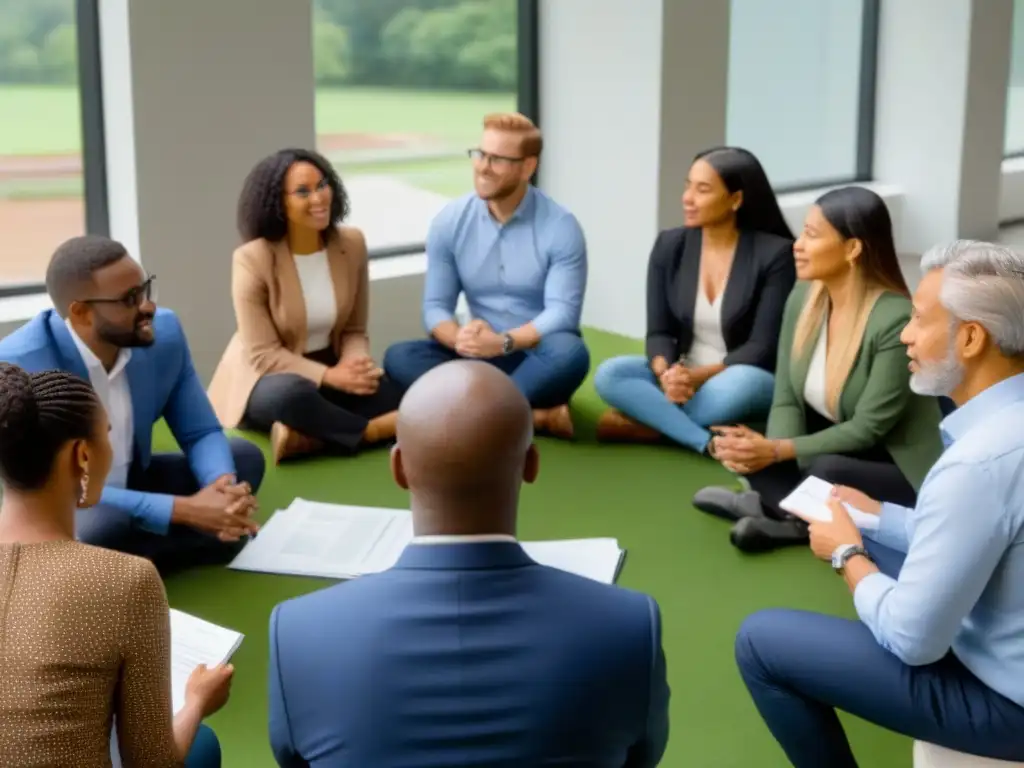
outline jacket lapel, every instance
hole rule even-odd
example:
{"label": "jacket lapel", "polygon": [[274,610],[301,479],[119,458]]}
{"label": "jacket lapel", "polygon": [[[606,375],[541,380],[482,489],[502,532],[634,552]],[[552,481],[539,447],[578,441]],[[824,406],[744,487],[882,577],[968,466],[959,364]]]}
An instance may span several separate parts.
{"label": "jacket lapel", "polygon": [[[791,355],[790,373],[792,386],[799,402],[803,403],[803,394],[806,384],[811,359],[820,333],[823,332],[820,325],[819,330],[813,334],[800,354]],[[827,323],[827,317],[822,324]]]}
{"label": "jacket lapel", "polygon": [[681,349],[688,349],[692,339],[692,329],[697,292],[700,288],[700,268],[702,241],[702,232],[698,229],[687,231],[682,247],[683,251],[679,264],[675,282],[676,288],[674,301],[678,302],[678,313],[681,327],[689,330],[690,337],[686,340],[686,344],[680,344]]}
{"label": "jacket lapel", "polygon": [[295,261],[284,240],[271,244],[273,256],[270,279],[276,280],[279,292],[277,312],[281,318],[278,327],[287,344],[290,335],[296,343],[287,345],[298,350],[304,350],[307,342],[307,320],[305,300]]}
{"label": "jacket lapel", "polygon": [[[352,303],[345,298],[353,288],[347,269],[347,251],[340,232],[329,239],[326,245],[330,273],[336,304],[339,308],[343,306],[351,306]],[[332,347],[336,355],[340,355],[341,331],[346,325],[347,319],[339,313],[331,333]]]}
{"label": "jacket lapel", "polygon": [[749,231],[741,230],[729,274],[726,281],[721,301],[721,324],[723,335],[726,339],[730,338],[729,332],[750,299],[750,282],[756,278],[755,257],[753,247],[754,235]]}
{"label": "jacket lapel", "polygon": [[53,339],[64,369],[88,382],[90,379],[86,365],[65,323],[56,312],[51,312],[48,318],[49,333]]}
{"label": "jacket lapel", "polygon": [[147,375],[145,357],[149,353],[141,348],[134,348],[125,369],[131,397],[133,432],[134,441],[133,452],[136,459],[141,461],[142,466],[148,466],[151,452],[152,431],[153,425],[156,420],[152,405],[153,399],[153,388],[159,385],[151,375]]}

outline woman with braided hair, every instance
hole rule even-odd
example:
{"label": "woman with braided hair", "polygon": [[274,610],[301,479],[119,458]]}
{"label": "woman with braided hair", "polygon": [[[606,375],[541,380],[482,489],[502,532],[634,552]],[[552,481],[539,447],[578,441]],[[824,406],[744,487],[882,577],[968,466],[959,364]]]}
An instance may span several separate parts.
{"label": "woman with braided hair", "polygon": [[62,765],[109,766],[111,762],[111,726],[116,717],[117,748],[124,766],[220,766],[220,750],[215,734],[200,722],[227,702],[232,667],[197,668],[189,680],[184,707],[172,717],[169,608],[163,586],[154,566],[148,560],[74,541],[75,508],[92,506],[99,500],[112,460],[108,416],[88,382],[59,370],[30,374],[16,366],[0,362],[0,638],[0,671],[0,754],[3,764],[26,768]]}

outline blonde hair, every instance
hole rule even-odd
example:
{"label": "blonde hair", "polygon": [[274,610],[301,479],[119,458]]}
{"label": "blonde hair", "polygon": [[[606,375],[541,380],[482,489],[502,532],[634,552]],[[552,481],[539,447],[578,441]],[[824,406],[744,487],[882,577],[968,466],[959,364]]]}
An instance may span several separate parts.
{"label": "blonde hair", "polygon": [[483,121],[483,128],[517,134],[520,140],[520,148],[525,157],[539,157],[543,147],[543,141],[541,132],[529,117],[517,112],[511,113],[494,113],[486,115]]}
{"label": "blonde hair", "polygon": [[[831,354],[826,355],[826,404],[833,417],[837,415],[840,396],[859,352],[866,326],[876,302],[888,289],[880,285],[867,283],[863,278],[861,269],[857,269],[855,273],[852,299],[858,311],[848,334],[844,332],[842,345]],[[823,327],[829,319],[830,302],[828,291],[822,282],[814,281],[811,285],[795,328],[793,346],[793,355],[798,357],[807,353],[813,341],[817,340],[819,332],[828,332]]]}

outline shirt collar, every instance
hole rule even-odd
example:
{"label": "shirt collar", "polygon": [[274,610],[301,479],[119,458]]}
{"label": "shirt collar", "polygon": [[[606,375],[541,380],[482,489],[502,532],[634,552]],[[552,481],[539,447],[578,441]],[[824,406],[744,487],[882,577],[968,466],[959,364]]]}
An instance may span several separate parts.
{"label": "shirt collar", "polygon": [[486,200],[477,197],[477,202],[480,212],[480,216],[490,221],[499,226],[506,226],[519,219],[527,217],[531,215],[536,205],[536,199],[537,191],[534,184],[528,185],[526,193],[514,212],[504,224],[497,222],[490,213]]}
{"label": "shirt collar", "polygon": [[997,412],[1006,406],[1024,399],[1024,374],[1019,374],[1002,381],[981,392],[944,418],[940,425],[943,439],[947,446],[964,436],[974,424]]}
{"label": "shirt collar", "polygon": [[69,321],[65,320],[65,324],[90,374],[99,373],[111,379],[115,377],[124,369],[131,357],[131,350],[127,348],[121,348],[111,370],[107,372],[101,361],[79,336],[75,331]]}
{"label": "shirt collar", "polygon": [[517,539],[513,536],[505,534],[479,534],[475,535],[437,535],[415,536],[412,540],[412,544],[451,544],[474,543],[499,542],[517,543]]}

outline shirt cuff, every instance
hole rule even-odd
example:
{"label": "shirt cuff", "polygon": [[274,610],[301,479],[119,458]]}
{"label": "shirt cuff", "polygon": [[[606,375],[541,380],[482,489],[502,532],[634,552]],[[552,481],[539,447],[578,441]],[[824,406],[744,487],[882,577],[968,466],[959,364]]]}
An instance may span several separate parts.
{"label": "shirt cuff", "polygon": [[865,531],[870,538],[880,544],[903,553],[907,553],[908,545],[906,531],[908,510],[904,507],[887,502],[882,502],[879,517],[879,524],[876,530]]}
{"label": "shirt cuff", "polygon": [[146,494],[144,502],[144,508],[138,518],[138,524],[141,529],[160,535],[166,535],[169,531],[173,512],[174,496],[163,494]]}
{"label": "shirt cuff", "polygon": [[871,631],[878,642],[883,643],[880,636],[879,615],[882,601],[897,583],[894,579],[880,572],[874,572],[863,578],[857,585],[853,595],[855,608],[860,619]]}

